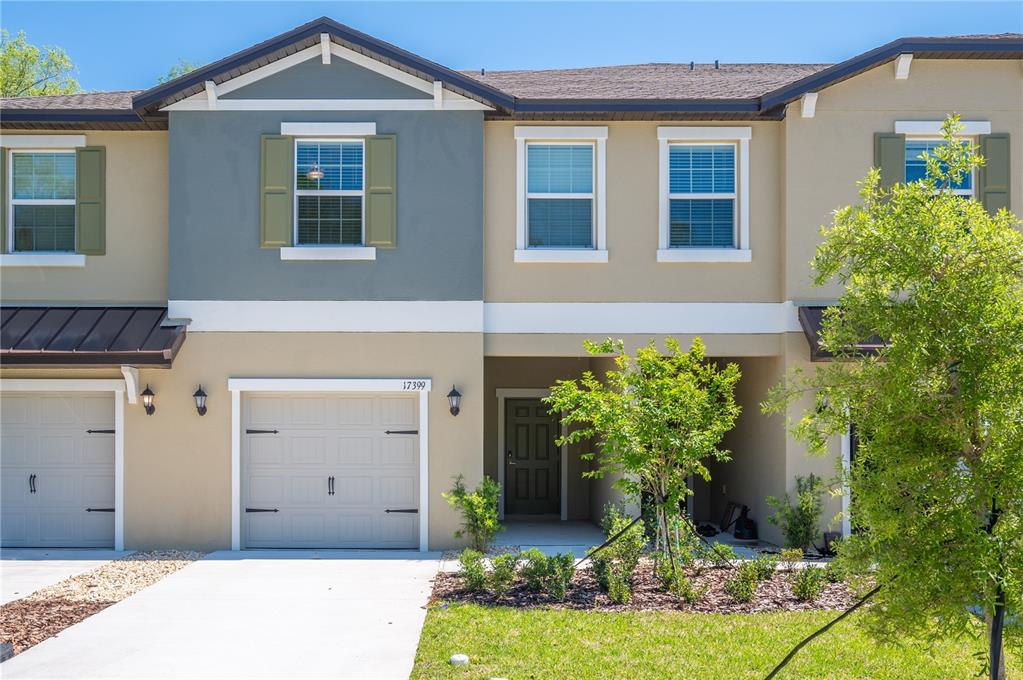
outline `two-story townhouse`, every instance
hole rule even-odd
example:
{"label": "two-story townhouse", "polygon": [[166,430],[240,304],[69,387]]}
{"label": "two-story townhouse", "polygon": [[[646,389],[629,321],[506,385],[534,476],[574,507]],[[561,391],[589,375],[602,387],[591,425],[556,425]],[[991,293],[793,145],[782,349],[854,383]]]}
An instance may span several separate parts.
{"label": "two-story townhouse", "polygon": [[615,494],[610,479],[588,479],[580,448],[555,447],[560,424],[538,401],[554,381],[610,367],[582,350],[584,338],[622,337],[630,348],[666,337],[702,337],[714,359],[740,363],[742,416],[726,440],[735,460],[711,467],[712,482],[694,481],[690,510],[695,520],[717,522],[730,501],[749,506],[764,539],[781,542],[763,499],[792,488],[796,474],[828,475],[854,452],[849,437],[836,441],[829,459],[809,459],[780,418],[763,416],[757,404],[788,369],[826,359],[815,345],[821,307],[834,303],[838,290],[811,288],[808,262],[832,209],[855,200],[855,181],[877,164],[888,180],[912,179],[944,116],[958,111],[989,162],[961,188],[990,206],[1022,207],[1023,37],[1014,35],[902,39],[836,65],[664,64],[532,72],[456,72],[327,19],[320,19],[147,91],[18,99],[2,101],[3,215],[2,295],[3,545],[447,548],[460,519],[439,496],[459,473],[472,485],[485,473],[502,481],[505,519],[592,520]]}

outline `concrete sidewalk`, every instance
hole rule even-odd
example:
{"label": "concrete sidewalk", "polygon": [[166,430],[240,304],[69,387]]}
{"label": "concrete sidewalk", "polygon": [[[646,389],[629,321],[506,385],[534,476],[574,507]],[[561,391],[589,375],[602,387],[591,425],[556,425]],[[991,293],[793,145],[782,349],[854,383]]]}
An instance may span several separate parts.
{"label": "concrete sidewalk", "polygon": [[67,578],[83,573],[119,557],[129,554],[130,551],[96,550],[92,549],[48,549],[6,548],[0,551],[0,604],[4,604],[24,597],[39,589],[59,582]]}
{"label": "concrete sidewalk", "polygon": [[214,553],[2,664],[3,678],[373,678],[406,678],[411,671],[433,579],[438,569],[440,553],[365,551],[228,551]]}

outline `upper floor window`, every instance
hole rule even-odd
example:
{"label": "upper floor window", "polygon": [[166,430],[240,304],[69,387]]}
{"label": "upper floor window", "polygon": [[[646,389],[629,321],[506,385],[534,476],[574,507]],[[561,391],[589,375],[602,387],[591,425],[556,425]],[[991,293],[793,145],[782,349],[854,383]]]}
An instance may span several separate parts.
{"label": "upper floor window", "polygon": [[12,252],[73,252],[76,248],[75,219],[76,211],[76,156],[73,150],[17,151],[10,152],[10,189],[9,222],[12,226],[9,246]]}
{"label": "upper floor window", "polygon": [[751,262],[749,242],[749,143],[751,127],[658,127],[660,151],[659,222],[659,245],[656,259],[661,262]]}
{"label": "upper floor window", "polygon": [[670,144],[669,149],[669,248],[734,248],[736,241],[736,156],[734,144]]}
{"label": "upper floor window", "polygon": [[364,240],[364,142],[360,140],[295,140],[295,244],[301,246],[361,246]]}
{"label": "upper floor window", "polygon": [[[905,146],[905,179],[907,183],[925,179],[927,175],[926,162],[923,157],[924,152],[933,157],[935,150],[947,145],[944,139],[907,138]],[[953,182],[950,188],[956,194],[968,196],[974,196],[974,171],[964,174],[959,182]],[[943,169],[947,170],[947,166],[942,162]]]}
{"label": "upper floor window", "polygon": [[516,126],[515,133],[517,148],[518,205],[515,262],[607,262],[604,221],[604,173],[607,127]]}

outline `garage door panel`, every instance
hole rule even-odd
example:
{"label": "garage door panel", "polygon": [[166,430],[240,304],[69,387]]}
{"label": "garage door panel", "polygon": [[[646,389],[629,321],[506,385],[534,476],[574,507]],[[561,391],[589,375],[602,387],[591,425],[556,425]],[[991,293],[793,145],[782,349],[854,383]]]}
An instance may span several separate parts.
{"label": "garage door panel", "polygon": [[[113,430],[114,402],[110,393],[5,393],[0,398],[0,416],[3,435],[0,459],[0,490],[2,494],[2,533],[0,540],[4,546],[47,547],[112,547],[114,542],[114,512],[85,512],[88,507],[108,509],[114,507],[114,434],[88,434],[87,429]],[[29,475],[35,475],[35,493],[29,493]]]}
{"label": "garage door panel", "polygon": [[0,417],[5,427],[22,424],[29,425],[30,398],[26,396],[12,395],[4,397],[0,406]]}
{"label": "garage door panel", "polygon": [[33,461],[32,452],[33,444],[35,443],[34,439],[24,434],[16,433],[4,434],[0,441],[2,460],[5,468],[9,465],[26,465]]}
{"label": "garage door panel", "polygon": [[297,435],[290,438],[291,448],[289,462],[295,466],[311,466],[322,467],[326,462],[326,437],[321,435]]}
{"label": "garage door panel", "polygon": [[44,466],[51,465],[62,466],[76,463],[76,447],[81,437],[69,434],[42,434],[38,438],[39,445],[37,459],[39,464]]}
{"label": "garage door panel", "polygon": [[379,464],[385,467],[396,467],[407,468],[417,465],[418,449],[418,437],[397,436],[391,436],[381,441]]}
{"label": "garage door panel", "polygon": [[373,464],[374,439],[372,436],[339,434],[336,439],[337,455],[337,462],[340,467],[351,466],[367,466]]}
{"label": "garage door panel", "polygon": [[[420,518],[415,513],[386,513],[386,509],[418,509],[419,440],[417,435],[387,435],[386,429],[417,430],[419,395],[341,394],[282,394],[269,396],[246,395],[242,413],[261,416],[263,421],[245,419],[243,428],[277,430],[277,434],[255,435],[243,439],[243,501],[246,507],[277,508],[277,513],[244,513],[245,547],[342,548],[417,548]],[[281,421],[267,415],[280,413]],[[334,494],[329,494],[331,476]]]}
{"label": "garage door panel", "polygon": [[280,465],[285,462],[284,449],[286,440],[266,435],[248,435],[246,439],[246,447],[251,465],[255,466],[262,465]]}

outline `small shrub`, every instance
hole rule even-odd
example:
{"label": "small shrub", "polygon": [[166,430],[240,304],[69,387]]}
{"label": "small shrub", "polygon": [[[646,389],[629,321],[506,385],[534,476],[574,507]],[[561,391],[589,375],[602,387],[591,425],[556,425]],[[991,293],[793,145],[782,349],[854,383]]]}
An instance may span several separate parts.
{"label": "small shrub", "polygon": [[673,567],[669,560],[661,560],[657,565],[657,576],[662,590],[673,594],[678,598],[689,604],[695,604],[707,593],[707,587],[697,588],[684,572],[681,566]]}
{"label": "small shrub", "polygon": [[751,562],[743,562],[739,566],[725,581],[724,589],[729,596],[735,601],[741,603],[746,603],[751,602],[754,598],[758,582],[756,569]]}
{"label": "small shrub", "polygon": [[[634,572],[646,543],[643,522],[631,526],[616,540],[592,558],[594,574],[601,588],[609,594],[612,580],[616,580],[619,588],[627,589],[631,598]],[[622,512],[615,505],[607,504],[601,524],[609,538],[625,530],[633,520]]]}
{"label": "small shrub", "polygon": [[461,529],[455,532],[455,538],[468,537],[472,548],[484,553],[496,533],[502,530],[499,520],[498,509],[498,501],[500,494],[500,485],[490,478],[485,476],[473,492],[469,492],[465,485],[463,476],[460,474],[455,477],[455,484],[450,492],[443,493],[442,497],[462,514],[463,523]]}
{"label": "small shrub", "polygon": [[837,560],[832,560],[825,566],[824,573],[826,580],[830,583],[837,583],[845,581],[848,576],[848,572],[845,566]]}
{"label": "small shrub", "polygon": [[812,473],[807,477],[796,476],[797,491],[795,505],[791,505],[788,493],[781,499],[771,496],[766,499],[768,504],[775,510],[775,514],[769,517],[769,521],[782,529],[789,547],[798,548],[806,550],[812,547],[818,535],[818,527],[823,511],[822,495],[824,486],[822,480]]}
{"label": "small shrub", "polygon": [[773,576],[776,570],[779,560],[778,556],[762,553],[751,561],[758,581],[763,582],[769,581]]}
{"label": "small shrub", "polygon": [[804,559],[804,551],[800,548],[791,548],[789,549],[783,549],[780,554],[780,558],[786,571],[790,571],[794,568],[796,564]]}
{"label": "small shrub", "polygon": [[574,574],[574,557],[570,554],[559,554],[548,557],[539,550],[534,548],[523,553],[525,563],[520,571],[526,582],[527,588],[533,591],[546,594],[559,601],[565,598],[568,586]]}
{"label": "small shrub", "polygon": [[631,601],[633,589],[628,577],[625,573],[619,570],[612,570],[607,574],[608,582],[607,591],[609,599],[616,604],[627,604]]}
{"label": "small shrub", "polygon": [[794,595],[798,600],[806,602],[812,602],[819,598],[823,589],[826,578],[825,569],[810,566],[797,570],[792,579],[792,590]]}
{"label": "small shrub", "polygon": [[475,549],[467,548],[460,553],[459,560],[461,568],[459,574],[463,581],[467,590],[471,592],[480,592],[486,589],[488,579],[483,554]]}
{"label": "small shrub", "polygon": [[717,564],[726,564],[737,559],[738,556],[733,547],[729,545],[720,543],[716,543],[705,551],[705,557]]}
{"label": "small shrub", "polygon": [[491,591],[498,595],[503,595],[509,591],[515,579],[519,560],[519,555],[515,553],[506,553],[490,559],[492,568],[488,580],[488,584]]}

